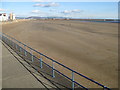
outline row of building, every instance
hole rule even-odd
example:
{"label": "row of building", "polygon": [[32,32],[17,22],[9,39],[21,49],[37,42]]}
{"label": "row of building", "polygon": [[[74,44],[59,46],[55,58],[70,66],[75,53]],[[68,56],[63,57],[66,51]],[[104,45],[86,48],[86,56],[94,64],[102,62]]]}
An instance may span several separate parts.
{"label": "row of building", "polygon": [[9,16],[5,13],[0,13],[0,19],[1,23],[3,21],[12,21],[16,19],[15,16],[15,14],[11,13],[10,12]]}

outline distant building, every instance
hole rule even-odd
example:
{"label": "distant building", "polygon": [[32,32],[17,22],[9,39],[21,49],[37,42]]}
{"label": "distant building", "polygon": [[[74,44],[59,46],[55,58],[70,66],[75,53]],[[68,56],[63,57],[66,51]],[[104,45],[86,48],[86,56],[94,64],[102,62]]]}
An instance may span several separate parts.
{"label": "distant building", "polygon": [[9,19],[12,21],[16,19],[15,16],[15,14],[11,13],[10,14]]}
{"label": "distant building", "polygon": [[0,13],[0,21],[8,21],[8,15],[5,13]]}

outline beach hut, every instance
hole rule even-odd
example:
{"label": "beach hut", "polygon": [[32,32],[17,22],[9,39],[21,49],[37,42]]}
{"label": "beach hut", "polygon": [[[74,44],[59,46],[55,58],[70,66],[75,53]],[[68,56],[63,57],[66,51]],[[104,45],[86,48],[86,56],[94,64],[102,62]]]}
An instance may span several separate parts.
{"label": "beach hut", "polygon": [[8,15],[5,13],[0,13],[0,21],[8,21]]}

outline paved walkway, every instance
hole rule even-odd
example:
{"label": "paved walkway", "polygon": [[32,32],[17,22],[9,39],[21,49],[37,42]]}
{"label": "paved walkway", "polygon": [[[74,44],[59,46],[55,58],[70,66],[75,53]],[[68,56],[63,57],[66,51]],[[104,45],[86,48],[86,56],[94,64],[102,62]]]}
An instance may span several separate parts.
{"label": "paved walkway", "polygon": [[[2,46],[2,88],[53,88],[54,86],[47,80],[41,76],[33,69],[23,60],[13,51],[7,46],[3,43]],[[23,63],[25,66],[25,67],[22,65]],[[27,69],[25,68],[26,66],[27,68]],[[31,73],[29,71],[30,69]],[[38,79],[40,80],[37,80]]]}

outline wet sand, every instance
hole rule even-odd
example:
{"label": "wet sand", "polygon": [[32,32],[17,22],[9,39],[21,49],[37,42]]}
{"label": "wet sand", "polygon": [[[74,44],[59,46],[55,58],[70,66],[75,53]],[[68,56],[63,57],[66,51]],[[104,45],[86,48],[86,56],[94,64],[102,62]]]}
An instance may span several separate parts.
{"label": "wet sand", "polygon": [[[118,24],[116,23],[107,23],[87,22],[74,21],[64,20],[30,20],[30,21],[14,23],[12,24],[3,24],[2,27],[2,32],[7,34],[28,45],[54,59],[76,71],[81,73],[109,87],[114,88],[118,87]],[[65,69],[64,71],[61,67],[55,66],[60,70],[61,70],[67,74],[68,74]],[[87,84],[87,82],[83,82],[83,84]],[[78,78],[75,79],[78,80]]]}

